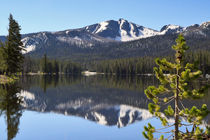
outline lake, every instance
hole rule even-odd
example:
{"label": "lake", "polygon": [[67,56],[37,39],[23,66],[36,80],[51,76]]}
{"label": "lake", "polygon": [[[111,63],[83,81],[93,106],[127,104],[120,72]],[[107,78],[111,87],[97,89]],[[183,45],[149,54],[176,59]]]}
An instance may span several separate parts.
{"label": "lake", "polygon": [[[149,122],[156,127],[161,127],[160,121],[152,116],[149,112],[147,108],[148,101],[143,91],[150,85],[157,85],[158,83],[155,77],[151,76],[120,77],[114,76],[97,75],[88,77],[84,76],[74,76],[70,75],[66,76],[62,75],[63,76],[28,76],[20,78],[19,82],[11,85],[0,86],[0,135],[0,139],[17,140],[67,140],[140,140],[144,139],[142,135],[143,127],[145,125]],[[194,104],[199,106],[206,102],[209,108],[210,106],[209,100],[210,98],[208,93],[205,99],[198,101],[191,101],[183,103],[187,106]],[[206,117],[205,123],[209,123]]]}

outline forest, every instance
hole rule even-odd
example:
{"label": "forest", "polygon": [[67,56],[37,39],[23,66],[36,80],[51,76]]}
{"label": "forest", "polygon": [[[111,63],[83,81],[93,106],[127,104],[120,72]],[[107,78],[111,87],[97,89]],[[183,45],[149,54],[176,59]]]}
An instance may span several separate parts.
{"label": "forest", "polygon": [[53,59],[49,59],[46,54],[40,59],[34,59],[29,56],[25,56],[23,66],[23,71],[21,71],[25,74],[30,73],[50,74],[56,74],[56,75],[64,73],[67,74],[80,74],[82,70],[82,68],[80,64],[72,62],[73,61],[68,60],[64,60],[64,61]]}
{"label": "forest", "polygon": [[[147,74],[153,74],[153,67],[156,66],[154,59],[157,57],[151,56],[138,57],[130,58],[114,59],[98,61],[95,61],[87,63],[80,63],[69,60],[52,59],[48,58],[46,54],[41,58],[39,59],[30,57],[29,55],[25,56],[23,66],[22,73],[35,73],[56,74],[79,74],[83,71],[85,70],[94,71],[101,73],[107,74],[126,75]],[[199,69],[201,69],[204,75],[209,74],[210,74],[210,51],[198,50],[200,51],[192,51],[187,53],[185,57],[190,62],[197,63],[198,70]],[[174,56],[170,55],[168,56],[163,56],[168,60],[173,61]]]}
{"label": "forest", "polygon": [[[152,40],[154,41],[148,41],[147,39],[141,40],[144,42],[135,41],[123,44],[113,44],[112,48],[117,49],[117,52],[111,51],[110,47],[104,47],[107,49],[103,50],[100,46],[96,49],[97,55],[95,55],[93,51],[89,51],[90,55],[86,56],[81,54],[76,57],[80,57],[80,61],[72,58],[52,57],[50,53],[46,53],[39,57],[35,57],[31,53],[23,55],[22,51],[23,52],[25,48],[21,40],[20,27],[16,20],[14,20],[12,15],[10,15],[9,20],[9,32],[5,42],[0,42],[0,75],[7,74],[5,75],[27,74],[31,73],[56,75],[61,74],[81,74],[81,72],[87,70],[105,74],[126,75],[149,74],[154,74],[153,69],[156,65],[154,61],[156,57],[166,57],[168,60],[173,62],[174,58],[174,52],[170,51],[165,46],[174,42],[170,41],[165,44],[159,44],[158,47],[156,43],[155,44],[156,48],[146,47],[152,45],[152,42],[157,42],[162,38],[164,41],[164,36],[153,37]],[[192,45],[191,51],[184,56],[189,62],[193,63],[197,63],[197,68],[201,70],[205,74],[210,74],[210,50],[199,47],[193,42],[189,41],[189,45]],[[100,53],[104,51],[108,54],[111,52],[116,56],[109,55],[109,57]],[[154,55],[159,51],[164,50],[164,54]],[[208,41],[207,41],[199,45],[208,46]],[[132,52],[139,54],[144,52],[145,55],[134,55]],[[169,36],[170,40],[177,36],[175,35]],[[143,49],[140,52],[133,48]],[[202,41],[202,39],[197,38],[198,41]],[[144,43],[149,45],[142,46]],[[144,49],[148,50],[146,54]],[[123,50],[122,49],[126,50],[126,54]],[[93,57],[96,59],[89,59]],[[61,51],[66,51],[65,49]],[[130,50],[134,49],[133,51]],[[197,48],[194,47],[197,46]]]}
{"label": "forest", "polygon": [[[126,58],[110,60],[101,61],[97,61],[90,64],[90,68],[92,71],[96,71],[98,72],[111,74],[124,75],[146,74],[153,74],[153,67],[156,66],[155,61],[155,57],[147,56],[143,57],[133,58]],[[201,69],[204,75],[210,73],[210,51],[198,50],[200,51],[192,51],[187,53],[185,57],[187,58],[185,59],[192,63],[196,63],[199,70],[200,69]],[[168,60],[172,61],[174,60],[174,56],[170,55],[171,56],[163,56]]]}

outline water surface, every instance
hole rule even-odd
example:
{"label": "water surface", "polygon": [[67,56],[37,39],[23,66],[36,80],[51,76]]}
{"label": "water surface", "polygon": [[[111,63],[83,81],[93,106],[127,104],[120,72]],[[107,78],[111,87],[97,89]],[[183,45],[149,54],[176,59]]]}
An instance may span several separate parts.
{"label": "water surface", "polygon": [[[100,75],[87,77],[83,76],[73,76],[29,76],[21,78],[17,84],[1,86],[0,91],[0,108],[1,112],[0,123],[0,139],[31,140],[56,140],[60,139],[65,140],[128,140],[139,140],[143,139],[142,133],[143,129],[143,126],[149,122],[157,127],[161,126],[160,122],[150,114],[147,108],[148,101],[143,91],[148,85],[158,85],[157,80],[153,77],[138,76],[134,77],[126,77],[106,76]],[[208,103],[208,97],[196,103],[199,104]],[[208,124],[208,117],[206,121]]]}

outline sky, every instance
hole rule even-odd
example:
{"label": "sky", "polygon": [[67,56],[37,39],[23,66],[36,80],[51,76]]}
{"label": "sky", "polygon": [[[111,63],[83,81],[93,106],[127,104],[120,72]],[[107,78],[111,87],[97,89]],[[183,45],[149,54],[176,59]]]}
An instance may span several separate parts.
{"label": "sky", "polygon": [[131,22],[147,27],[158,30],[160,30],[162,26],[169,24],[173,24],[180,25],[184,27],[194,24],[200,24],[203,22],[210,21],[210,0],[0,0],[0,35],[7,35],[8,25],[8,19],[10,12],[18,22],[22,28],[21,32],[22,34],[42,31],[59,31],[69,29],[73,29],[78,28],[108,20],[118,20],[119,18],[123,18]]}

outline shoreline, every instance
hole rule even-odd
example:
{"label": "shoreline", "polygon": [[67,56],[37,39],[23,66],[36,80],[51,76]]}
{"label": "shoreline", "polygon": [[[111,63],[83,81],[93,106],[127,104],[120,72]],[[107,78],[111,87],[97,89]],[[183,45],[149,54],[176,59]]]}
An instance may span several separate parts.
{"label": "shoreline", "polygon": [[6,84],[14,82],[16,79],[14,79],[5,75],[0,75],[0,84]]}

